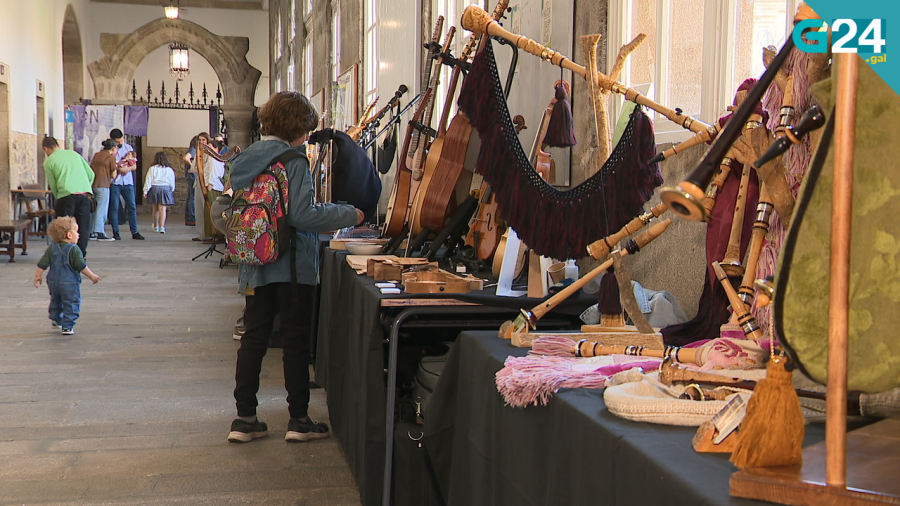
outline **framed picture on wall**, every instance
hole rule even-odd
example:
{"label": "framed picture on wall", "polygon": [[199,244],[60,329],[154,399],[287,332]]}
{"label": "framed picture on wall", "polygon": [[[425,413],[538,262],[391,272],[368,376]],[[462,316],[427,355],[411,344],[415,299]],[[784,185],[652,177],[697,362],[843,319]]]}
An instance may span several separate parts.
{"label": "framed picture on wall", "polygon": [[334,84],[332,107],[332,127],[337,130],[344,131],[349,127],[356,123],[358,114],[357,107],[357,64],[354,64],[338,76],[337,80]]}
{"label": "framed picture on wall", "polygon": [[322,129],[325,128],[327,113],[325,106],[325,88],[321,88],[315,93],[309,97],[311,102],[316,108],[317,111],[319,112],[320,118],[318,129]]}

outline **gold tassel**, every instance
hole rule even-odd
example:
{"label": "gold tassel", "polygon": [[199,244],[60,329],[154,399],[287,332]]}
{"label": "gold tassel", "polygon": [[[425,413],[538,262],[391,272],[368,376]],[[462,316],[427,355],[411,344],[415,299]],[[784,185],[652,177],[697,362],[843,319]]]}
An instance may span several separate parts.
{"label": "gold tassel", "polygon": [[793,465],[802,463],[802,444],[804,436],[804,422],[798,397],[792,383],[792,372],[786,369],[787,359],[782,356],[776,356],[770,360],[767,366],[767,377],[758,383],[748,403],[747,413],[738,431],[736,445],[730,460],[739,469],[758,467]]}

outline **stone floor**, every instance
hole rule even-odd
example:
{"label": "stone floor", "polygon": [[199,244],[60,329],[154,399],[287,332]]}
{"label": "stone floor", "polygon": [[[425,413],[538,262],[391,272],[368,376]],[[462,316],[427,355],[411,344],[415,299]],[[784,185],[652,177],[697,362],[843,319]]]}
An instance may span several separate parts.
{"label": "stone floor", "polygon": [[[89,243],[88,264],[103,280],[95,286],[84,278],[82,311],[73,336],[60,336],[47,319],[48,292],[31,286],[36,264],[46,246],[42,240],[32,240],[27,256],[17,256],[15,264],[0,259],[0,505],[359,505],[358,490],[336,438],[289,445],[282,440],[288,417],[279,349],[272,349],[264,361],[260,395],[260,417],[269,423],[270,436],[244,444],[230,444],[225,440],[235,410],[232,394],[237,341],[232,340],[232,327],[242,308],[242,299],[236,292],[236,268],[219,269],[218,256],[190,261],[206,247],[190,240],[194,229],[182,226],[177,215],[165,235],[150,232],[149,215],[139,218],[146,241],[125,240]],[[328,421],[324,390],[313,390],[310,414],[322,421]]]}

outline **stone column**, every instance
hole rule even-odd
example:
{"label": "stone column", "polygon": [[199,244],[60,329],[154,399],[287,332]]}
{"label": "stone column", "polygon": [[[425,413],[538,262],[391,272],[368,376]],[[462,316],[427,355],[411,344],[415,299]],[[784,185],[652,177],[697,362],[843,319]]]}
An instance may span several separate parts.
{"label": "stone column", "polygon": [[223,104],[221,108],[223,112],[226,125],[229,146],[239,146],[243,149],[247,148],[250,143],[250,134],[252,122],[252,116],[255,108],[250,105],[229,105]]}

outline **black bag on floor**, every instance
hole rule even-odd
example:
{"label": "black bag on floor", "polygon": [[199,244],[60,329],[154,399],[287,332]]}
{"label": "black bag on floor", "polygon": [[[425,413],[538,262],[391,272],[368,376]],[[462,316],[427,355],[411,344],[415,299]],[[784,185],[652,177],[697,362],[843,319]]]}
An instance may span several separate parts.
{"label": "black bag on floor", "polygon": [[415,378],[415,387],[412,396],[414,401],[418,403],[418,410],[422,419],[425,419],[426,406],[436,386],[450,353],[453,343],[451,342],[441,343],[447,346],[447,351],[441,355],[437,356],[426,356],[421,359]]}

